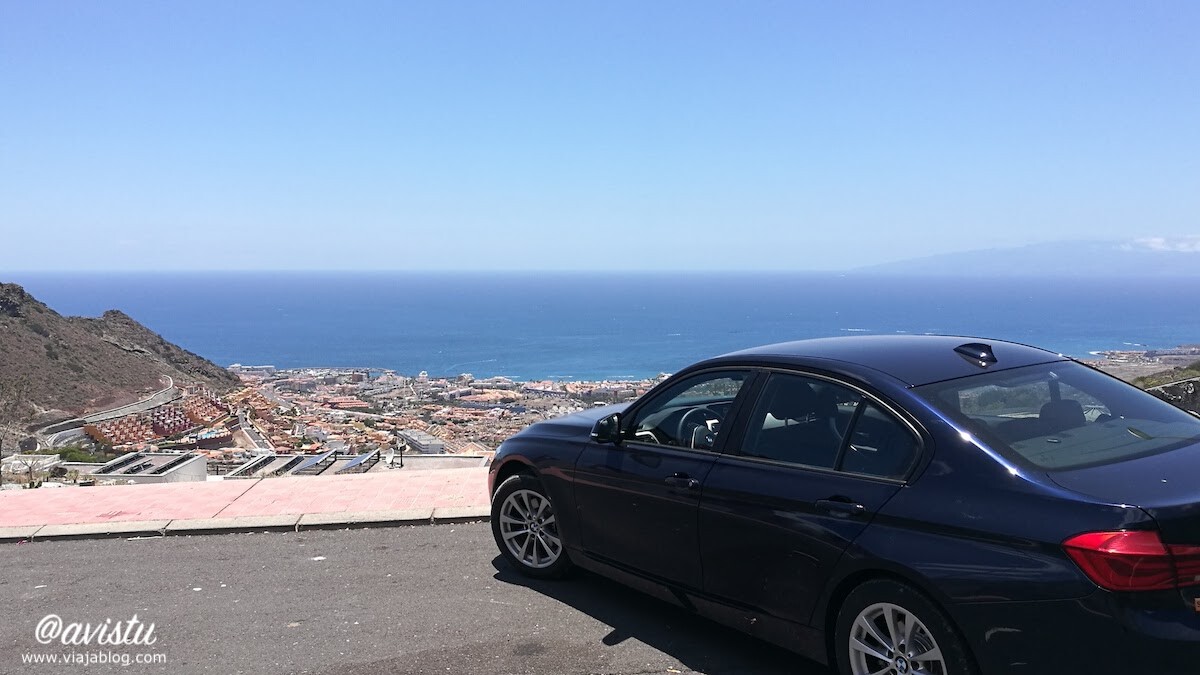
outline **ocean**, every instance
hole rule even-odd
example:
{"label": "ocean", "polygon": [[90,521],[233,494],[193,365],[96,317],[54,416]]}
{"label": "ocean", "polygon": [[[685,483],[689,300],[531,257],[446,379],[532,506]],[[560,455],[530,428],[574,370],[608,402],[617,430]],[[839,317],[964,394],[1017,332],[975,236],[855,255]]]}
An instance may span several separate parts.
{"label": "ocean", "polygon": [[1200,341],[1199,279],[932,278],[826,273],[700,274],[363,272],[215,273],[68,274],[24,273],[7,275],[62,315],[97,316],[107,309],[120,309],[169,340],[224,366],[271,364],[281,368],[329,366],[386,368],[405,374],[507,376],[518,379],[598,379],[641,378],[674,371],[701,358],[756,345],[805,338],[867,333],[931,333],[975,335],[1023,342],[1082,357],[1100,350],[1166,348]]}

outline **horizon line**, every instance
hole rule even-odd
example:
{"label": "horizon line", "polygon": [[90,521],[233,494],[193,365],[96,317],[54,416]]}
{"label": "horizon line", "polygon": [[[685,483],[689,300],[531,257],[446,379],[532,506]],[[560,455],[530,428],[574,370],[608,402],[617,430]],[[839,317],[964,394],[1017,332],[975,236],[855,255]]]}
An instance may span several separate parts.
{"label": "horizon line", "polygon": [[217,274],[298,275],[354,274],[359,275],[438,275],[483,276],[493,275],[524,276],[550,275],[583,277],[590,276],[714,276],[825,275],[930,278],[1189,278],[1200,277],[1200,270],[1147,272],[1121,271],[1074,273],[1068,271],[1031,273],[1025,272],[1006,273],[987,271],[974,272],[926,270],[880,270],[872,266],[843,269],[803,269],[777,268],[696,270],[692,269],[578,269],[557,268],[535,269],[493,268],[441,268],[419,269],[383,268],[314,268],[155,269],[10,269],[0,273],[0,284],[5,277],[24,276],[60,276],[105,275],[117,276],[170,275],[180,276]]}

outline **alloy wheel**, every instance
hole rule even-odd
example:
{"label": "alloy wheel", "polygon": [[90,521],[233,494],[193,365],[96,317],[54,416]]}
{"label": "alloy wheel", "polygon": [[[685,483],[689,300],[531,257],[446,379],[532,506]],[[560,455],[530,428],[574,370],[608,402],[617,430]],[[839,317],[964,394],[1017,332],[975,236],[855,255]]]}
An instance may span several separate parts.
{"label": "alloy wheel", "polygon": [[853,675],[946,675],[947,667],[939,645],[923,622],[903,607],[889,603],[877,603],[864,608],[854,621],[849,637],[850,664]]}
{"label": "alloy wheel", "polygon": [[518,489],[510,494],[503,502],[499,513],[500,534],[509,553],[523,565],[536,569],[546,568],[554,564],[562,553],[562,546],[553,509],[549,500],[538,492],[528,489]]}

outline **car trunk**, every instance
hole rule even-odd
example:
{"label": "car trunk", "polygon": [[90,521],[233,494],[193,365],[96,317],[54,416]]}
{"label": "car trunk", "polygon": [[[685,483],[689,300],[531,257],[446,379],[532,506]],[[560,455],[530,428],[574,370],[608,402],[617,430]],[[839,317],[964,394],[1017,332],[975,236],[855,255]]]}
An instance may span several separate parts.
{"label": "car trunk", "polygon": [[[1150,515],[1158,525],[1163,543],[1169,545],[1200,546],[1200,444],[1187,444],[1182,447],[1155,455],[1093,467],[1050,472],[1049,477],[1061,487],[1107,502],[1137,506]],[[1188,577],[1182,592],[1188,606],[1200,609],[1200,578]]]}
{"label": "car trunk", "polygon": [[1182,447],[1155,455],[1093,467],[1050,472],[1050,478],[1064,488],[1108,502],[1138,506],[1155,518],[1160,528],[1165,543],[1190,544],[1200,545],[1200,444],[1189,444]]}

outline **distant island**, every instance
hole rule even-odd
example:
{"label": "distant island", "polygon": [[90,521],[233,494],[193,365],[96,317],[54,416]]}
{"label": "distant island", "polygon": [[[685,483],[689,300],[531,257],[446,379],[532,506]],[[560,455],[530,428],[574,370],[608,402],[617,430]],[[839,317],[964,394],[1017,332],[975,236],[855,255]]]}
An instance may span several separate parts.
{"label": "distant island", "polygon": [[1008,248],[996,248],[927,256],[861,267],[853,271],[862,273],[978,277],[985,276],[1148,277],[1200,277],[1200,239],[1170,240],[1155,238],[1129,241],[1059,241]]}

